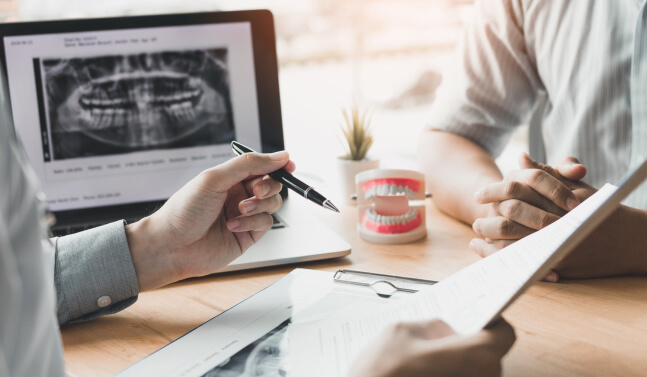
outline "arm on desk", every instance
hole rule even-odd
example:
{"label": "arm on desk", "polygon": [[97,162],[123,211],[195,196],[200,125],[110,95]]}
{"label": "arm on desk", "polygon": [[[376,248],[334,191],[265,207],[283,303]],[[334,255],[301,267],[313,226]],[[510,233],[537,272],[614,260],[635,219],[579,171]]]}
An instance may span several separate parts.
{"label": "arm on desk", "polygon": [[422,132],[419,144],[419,162],[428,184],[428,190],[432,192],[435,206],[444,212],[464,222],[471,224],[478,218],[487,216],[489,206],[476,203],[473,199],[474,193],[483,186],[495,182],[501,181],[502,177],[493,157],[486,151],[476,144],[458,135],[433,129],[428,129]]}
{"label": "arm on desk", "polygon": [[58,301],[58,315],[60,323],[90,319],[100,315],[113,313],[123,309],[134,302],[139,291],[150,290],[185,278],[205,275],[215,272],[241,255],[271,228],[272,222],[271,214],[281,208],[280,183],[265,175],[282,167],[291,172],[296,168],[285,151],[272,154],[248,153],[206,170],[182,187],[155,213],[133,224],[126,226],[119,222],[58,239],[55,261],[55,273]]}

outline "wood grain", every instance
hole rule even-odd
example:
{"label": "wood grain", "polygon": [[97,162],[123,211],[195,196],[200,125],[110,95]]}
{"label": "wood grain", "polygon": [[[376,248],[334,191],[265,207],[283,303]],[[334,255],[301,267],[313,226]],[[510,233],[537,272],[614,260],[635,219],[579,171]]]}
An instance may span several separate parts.
{"label": "wood grain", "polygon": [[[428,238],[408,245],[376,245],[361,240],[356,233],[356,208],[352,206],[343,207],[341,215],[318,211],[321,220],[352,244],[352,255],[340,259],[216,275],[179,282],[155,291],[141,294],[137,303],[120,313],[84,323],[63,326],[62,331],[67,372],[71,377],[92,376],[112,376],[237,303],[284,276],[295,267],[332,271],[340,267],[439,280],[480,259],[466,247],[473,235],[469,227],[438,212],[429,201],[427,212]],[[610,279],[567,281],[556,284],[539,282],[511,306],[504,315],[515,328],[518,340],[503,362],[504,376],[647,376],[647,278],[623,277]],[[312,211],[311,205],[300,200]]]}

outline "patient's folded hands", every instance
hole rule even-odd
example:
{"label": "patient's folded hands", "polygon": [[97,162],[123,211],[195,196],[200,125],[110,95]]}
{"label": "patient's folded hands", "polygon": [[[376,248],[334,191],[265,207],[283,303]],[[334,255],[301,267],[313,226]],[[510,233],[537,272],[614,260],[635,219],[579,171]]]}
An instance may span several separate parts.
{"label": "patient's folded hands", "polygon": [[[475,194],[476,203],[490,204],[489,217],[477,219],[472,226],[478,237],[470,241],[470,248],[483,257],[487,256],[527,235],[539,230],[558,219],[579,203],[595,193],[596,189],[580,181],[586,175],[586,168],[573,157],[566,158],[554,168],[531,160],[526,154],[520,158],[520,169],[511,173],[503,181],[486,186]],[[545,279],[549,281],[557,281],[560,277],[571,278],[599,277],[643,273],[647,272],[647,254],[643,250],[647,240],[644,229],[647,229],[647,212],[621,205],[595,232],[564,259]]]}
{"label": "patient's folded hands", "polygon": [[296,168],[286,152],[278,152],[273,154],[250,153],[232,159],[227,162],[204,171],[181,188],[155,213],[133,224],[127,225],[126,230],[129,245],[141,291],[155,288],[185,278],[210,274],[234,260],[261,238],[273,223],[271,215],[279,209],[282,203],[280,195],[281,184],[265,175],[282,167],[291,172]]}
{"label": "patient's folded hands", "polygon": [[[534,162],[525,153],[521,158],[519,163],[521,168],[510,173],[500,182],[490,184],[482,188],[475,193],[474,198],[477,203],[489,205],[488,217],[476,219],[473,224],[473,228],[477,235],[484,239],[474,239],[469,246],[482,256],[486,256],[554,222],[567,212],[579,204],[582,199],[575,190],[579,190],[583,183],[573,181],[562,176],[558,170],[548,166]],[[586,171],[582,165],[575,169],[570,164],[562,163],[563,169],[573,178],[581,179]]]}

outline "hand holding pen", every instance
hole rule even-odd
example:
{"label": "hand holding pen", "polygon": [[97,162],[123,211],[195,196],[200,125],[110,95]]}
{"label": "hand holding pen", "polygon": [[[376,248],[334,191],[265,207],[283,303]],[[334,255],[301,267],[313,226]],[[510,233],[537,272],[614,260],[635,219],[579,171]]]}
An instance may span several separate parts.
{"label": "hand holding pen", "polygon": [[[268,174],[269,176],[305,198],[323,207],[335,212],[339,212],[339,210],[327,199],[322,195],[313,189],[313,187],[303,182],[295,177],[284,169],[280,169]],[[252,153],[254,150],[236,141],[232,141],[231,145],[232,149],[236,155],[241,155],[245,153]]]}

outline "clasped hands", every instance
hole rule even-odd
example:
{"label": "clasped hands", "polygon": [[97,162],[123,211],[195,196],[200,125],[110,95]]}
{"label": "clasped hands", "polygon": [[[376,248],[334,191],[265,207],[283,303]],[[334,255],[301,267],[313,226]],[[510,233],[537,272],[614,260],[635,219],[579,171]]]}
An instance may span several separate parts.
{"label": "clasped hands", "polygon": [[[474,201],[488,206],[488,216],[475,219],[472,228],[479,237],[470,241],[470,248],[481,256],[485,257],[554,222],[598,190],[580,181],[586,175],[586,169],[576,158],[568,157],[554,168],[534,161],[524,153],[519,160],[520,169],[511,172],[502,181],[489,184],[483,187],[474,194]],[[559,278],[557,271],[551,271],[544,279],[555,283]]]}

